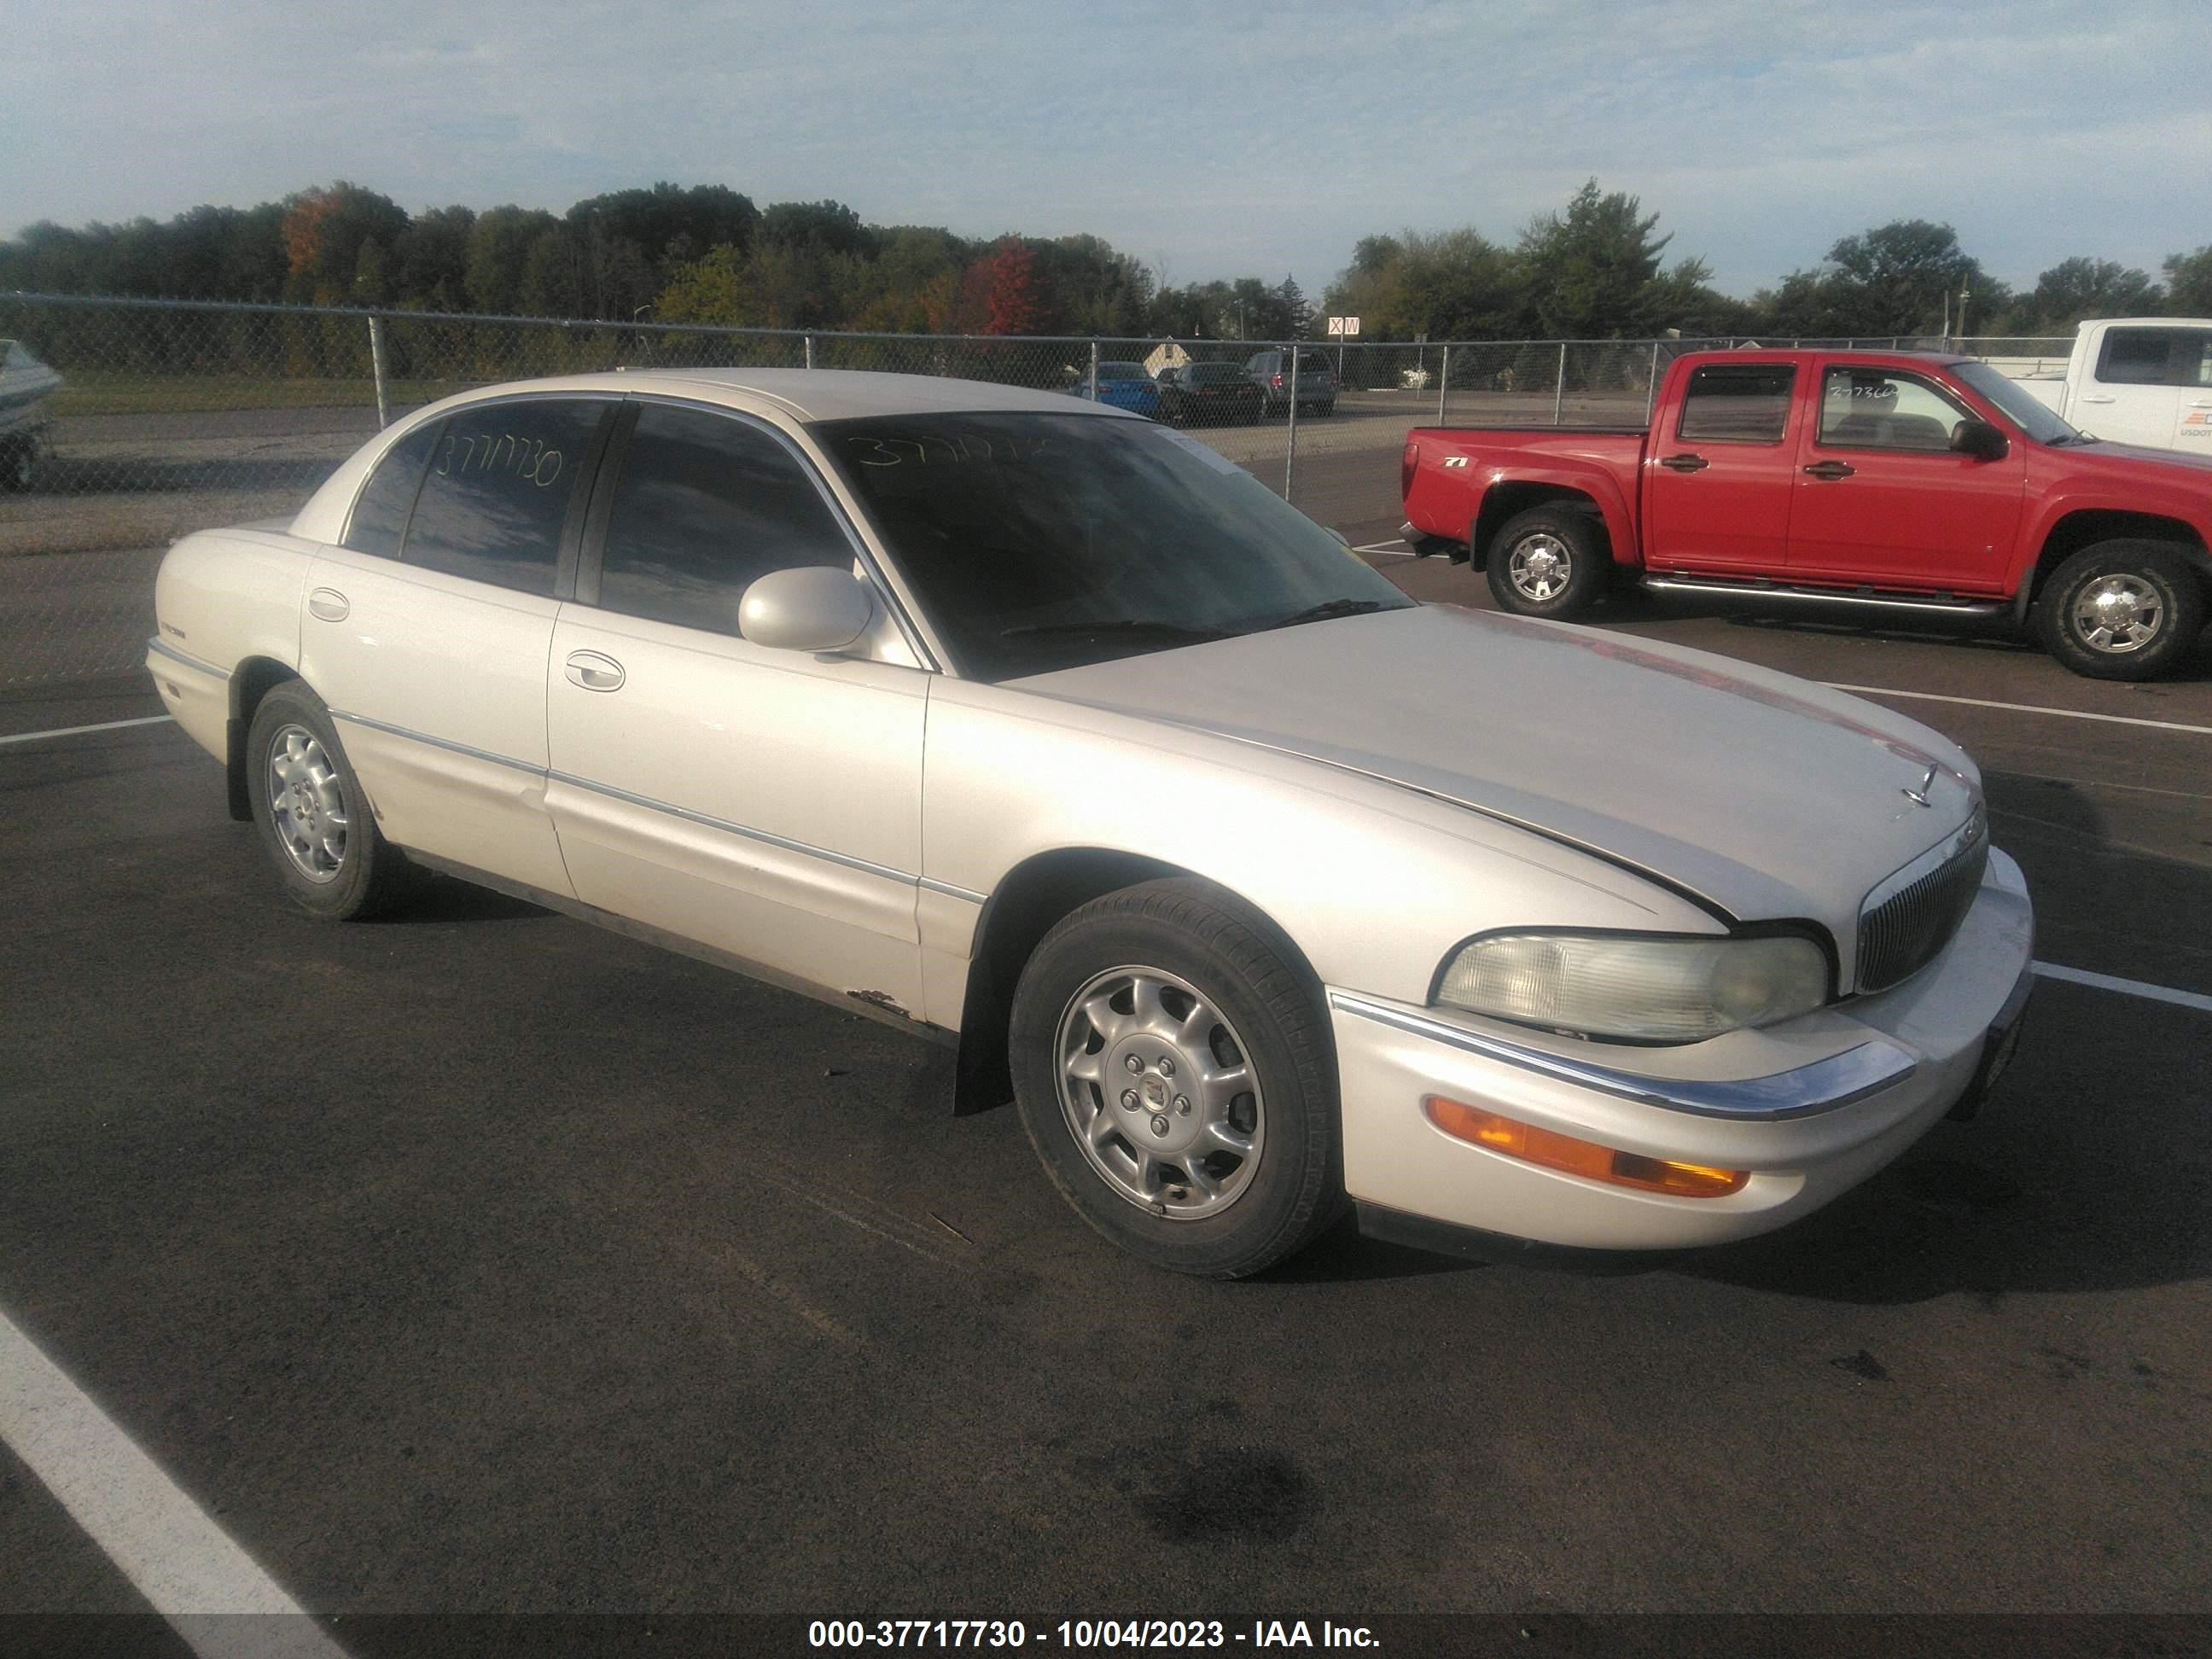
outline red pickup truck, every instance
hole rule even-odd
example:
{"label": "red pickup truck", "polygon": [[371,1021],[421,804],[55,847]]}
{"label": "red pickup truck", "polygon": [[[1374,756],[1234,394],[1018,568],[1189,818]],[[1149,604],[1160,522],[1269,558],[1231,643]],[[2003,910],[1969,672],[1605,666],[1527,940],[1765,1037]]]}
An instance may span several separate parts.
{"label": "red pickup truck", "polygon": [[1684,355],[1667,371],[1648,428],[1419,428],[1408,432],[1401,467],[1407,538],[1418,553],[1473,561],[1505,611],[1565,620],[1587,613],[1617,580],[1655,589],[1871,606],[2032,622],[2050,652],[2075,672],[2105,679],[2148,679],[2175,665],[2203,628],[2212,585],[2212,458],[2106,444],[2078,430],[1985,362],[1927,354],[1750,349]]}

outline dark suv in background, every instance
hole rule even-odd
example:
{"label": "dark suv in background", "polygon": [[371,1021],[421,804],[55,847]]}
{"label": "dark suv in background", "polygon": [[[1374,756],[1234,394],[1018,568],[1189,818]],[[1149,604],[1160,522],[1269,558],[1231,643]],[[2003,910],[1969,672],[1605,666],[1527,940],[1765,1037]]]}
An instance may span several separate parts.
{"label": "dark suv in background", "polygon": [[[1297,400],[1301,412],[1315,411],[1326,416],[1333,413],[1338,392],[1338,378],[1324,353],[1309,349],[1299,352],[1297,374]],[[1289,352],[1270,349],[1253,354],[1244,363],[1245,373],[1261,389],[1263,414],[1270,416],[1285,411],[1291,398],[1291,369]]]}

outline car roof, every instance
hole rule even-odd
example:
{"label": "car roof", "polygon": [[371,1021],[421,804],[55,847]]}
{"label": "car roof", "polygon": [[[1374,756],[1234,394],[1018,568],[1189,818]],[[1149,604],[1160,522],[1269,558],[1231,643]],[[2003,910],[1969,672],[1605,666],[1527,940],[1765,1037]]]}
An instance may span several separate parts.
{"label": "car roof", "polygon": [[852,370],[775,368],[628,369],[509,383],[475,389],[456,402],[521,394],[570,392],[673,396],[747,407],[755,399],[767,399],[802,422],[926,413],[1025,411],[1123,419],[1142,418],[1123,411],[1069,398],[1062,393],[944,376]]}

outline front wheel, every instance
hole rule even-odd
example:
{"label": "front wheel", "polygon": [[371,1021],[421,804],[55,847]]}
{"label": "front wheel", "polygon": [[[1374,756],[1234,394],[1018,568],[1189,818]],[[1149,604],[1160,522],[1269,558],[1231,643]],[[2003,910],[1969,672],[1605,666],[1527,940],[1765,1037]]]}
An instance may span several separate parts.
{"label": "front wheel", "polygon": [[2115,540],[2094,544],[2071,556],[2051,575],[2036,605],[2035,622],[2045,647],[2063,665],[2084,677],[2123,681],[2148,680],[2163,673],[2191,648],[2205,622],[2205,594],[2197,574],[2167,545],[2150,541]]}
{"label": "front wheel", "polygon": [[1589,612],[1602,595],[1611,566],[1601,532],[1588,515],[1547,505],[1520,514],[1503,526],[1491,544],[1486,566],[1488,584],[1499,608],[1516,615],[1554,620],[1571,620]]}
{"label": "front wheel", "polygon": [[1204,881],[1178,878],[1107,894],[1065,917],[1036,949],[1018,985],[1010,1027],[1010,1058],[1022,1121],[1053,1182],[1086,1222],[1126,1250],[1157,1265],[1206,1278],[1236,1278],[1259,1272],[1301,1249],[1334,1219],[1343,1202],[1334,1061],[1318,988],[1262,918]]}
{"label": "front wheel", "polygon": [[248,793],[254,821],[293,902],[319,920],[346,920],[374,914],[396,897],[407,872],[404,854],[384,840],[340,745],[324,703],[300,682],[289,681],[272,688],[261,700],[249,730],[246,755]]}

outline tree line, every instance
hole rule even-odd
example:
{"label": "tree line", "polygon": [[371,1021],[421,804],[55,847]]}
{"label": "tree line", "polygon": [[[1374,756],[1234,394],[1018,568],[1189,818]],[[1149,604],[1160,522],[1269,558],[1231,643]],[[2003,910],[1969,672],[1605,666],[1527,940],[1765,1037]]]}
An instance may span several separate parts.
{"label": "tree line", "polygon": [[560,214],[516,206],[405,210],[389,198],[344,180],[247,209],[200,206],[164,222],[35,224],[0,245],[0,289],[871,332],[1276,339],[1316,336],[1323,313],[1359,315],[1364,339],[1645,338],[1672,330],[1687,337],[1808,337],[2061,334],[2088,315],[2212,314],[2212,245],[2165,258],[2161,281],[2117,262],[2083,256],[2062,260],[2017,292],[1987,274],[1948,225],[1904,219],[1838,238],[1821,260],[1743,300],[1717,293],[1702,258],[1666,259],[1673,239],[1633,194],[1602,191],[1593,178],[1559,211],[1537,216],[1508,242],[1469,228],[1364,236],[1316,309],[1289,276],[1171,285],[1164,263],[1146,264],[1095,236],[965,238],[941,227],[873,226],[838,201],[756,204],[727,186],[660,185],[592,196]]}

